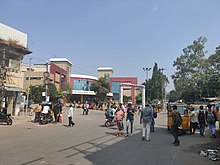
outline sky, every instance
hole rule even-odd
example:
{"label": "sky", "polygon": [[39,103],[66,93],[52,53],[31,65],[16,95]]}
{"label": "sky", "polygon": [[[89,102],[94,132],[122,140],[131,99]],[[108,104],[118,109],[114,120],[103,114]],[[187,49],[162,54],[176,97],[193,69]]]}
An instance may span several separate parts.
{"label": "sky", "polygon": [[[205,48],[207,57],[215,52],[215,48],[220,45],[220,0],[124,0],[28,0],[1,0],[0,5],[0,22],[28,34],[28,49],[34,53],[25,56],[24,63],[28,63],[30,58],[32,58],[32,63],[44,63],[51,58],[66,58],[73,63],[72,73],[94,76],[98,76],[97,67],[112,67],[114,71],[113,77],[137,77],[139,85],[146,80],[146,73],[142,68],[153,68],[156,62],[159,67],[165,69],[163,73],[168,77],[170,82],[167,86],[167,92],[174,88],[171,77],[176,71],[172,63],[181,55],[184,48],[191,44],[201,36],[208,38]],[[148,74],[148,78],[151,78],[152,70]]]}

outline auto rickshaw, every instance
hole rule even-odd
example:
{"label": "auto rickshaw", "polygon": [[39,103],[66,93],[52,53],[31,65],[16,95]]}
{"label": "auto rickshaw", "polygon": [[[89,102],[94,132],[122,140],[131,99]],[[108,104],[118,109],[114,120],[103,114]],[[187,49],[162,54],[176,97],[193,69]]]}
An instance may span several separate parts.
{"label": "auto rickshaw", "polygon": [[177,110],[180,114],[182,118],[182,124],[179,128],[183,134],[183,132],[186,132],[190,130],[190,126],[189,113],[187,107],[188,109],[188,105],[182,102],[171,102],[173,103],[169,103],[167,107],[167,126],[168,130],[171,130],[172,120],[171,113],[173,109],[174,104],[175,105],[177,106]]}

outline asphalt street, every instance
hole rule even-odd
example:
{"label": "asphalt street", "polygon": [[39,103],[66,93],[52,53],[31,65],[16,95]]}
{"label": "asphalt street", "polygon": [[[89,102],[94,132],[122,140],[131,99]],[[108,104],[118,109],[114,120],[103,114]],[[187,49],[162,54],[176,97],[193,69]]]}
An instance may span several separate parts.
{"label": "asphalt street", "polygon": [[107,129],[104,125],[105,120],[104,111],[90,110],[89,115],[82,115],[82,109],[74,109],[74,120],[76,124],[74,127],[67,127],[67,119],[66,108],[64,108],[64,123],[41,125],[31,122],[31,117],[16,117],[12,126],[0,125],[0,165],[124,165],[122,164],[131,165],[147,165],[145,164],[154,165],[175,165],[198,164],[203,165],[218,164],[220,163],[211,161],[206,158],[199,155],[200,150],[196,150],[195,146],[196,146],[210,142],[217,139],[211,139],[207,134],[205,138],[200,138],[198,134],[189,136],[189,135],[180,136],[181,145],[177,147],[172,145],[173,137],[167,130],[166,123],[166,113],[160,112],[156,121],[156,125],[155,132],[151,134],[151,141],[149,142],[141,140],[141,127],[138,114],[135,115],[134,133],[133,136],[127,137],[115,137],[116,125]]}

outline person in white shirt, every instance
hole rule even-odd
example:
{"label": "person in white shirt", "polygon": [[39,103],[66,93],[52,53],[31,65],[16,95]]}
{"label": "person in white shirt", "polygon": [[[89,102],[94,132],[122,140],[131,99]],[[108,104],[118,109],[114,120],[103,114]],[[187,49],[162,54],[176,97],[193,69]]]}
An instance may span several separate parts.
{"label": "person in white shirt", "polygon": [[43,108],[43,109],[42,113],[47,114],[49,113],[50,107],[47,105],[46,104]]}
{"label": "person in white shirt", "polygon": [[195,132],[198,127],[198,112],[194,110],[194,107],[192,107],[192,110],[191,108],[189,116],[190,122],[190,135],[195,134]]}
{"label": "person in white shirt", "polygon": [[68,116],[69,122],[68,126],[71,127],[72,127],[76,124],[72,121],[73,117],[73,108],[71,104],[69,106],[70,108],[68,110]]}

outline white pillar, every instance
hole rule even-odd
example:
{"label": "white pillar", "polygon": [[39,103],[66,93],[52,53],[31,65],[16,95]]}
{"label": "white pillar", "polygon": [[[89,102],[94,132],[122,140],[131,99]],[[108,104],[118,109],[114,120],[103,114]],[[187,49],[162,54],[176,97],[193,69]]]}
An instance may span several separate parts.
{"label": "white pillar", "polygon": [[124,104],[123,103],[123,88],[124,87],[120,86],[120,103]]}

